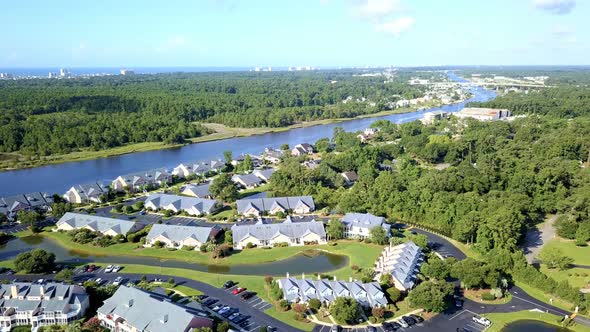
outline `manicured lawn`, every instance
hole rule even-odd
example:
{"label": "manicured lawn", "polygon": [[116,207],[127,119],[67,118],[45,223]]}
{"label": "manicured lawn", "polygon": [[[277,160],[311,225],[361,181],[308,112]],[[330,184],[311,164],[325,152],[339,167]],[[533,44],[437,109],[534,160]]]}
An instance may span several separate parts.
{"label": "manicured lawn", "polygon": [[[493,322],[492,326],[486,332],[499,332],[509,323],[520,320],[536,320],[557,326],[561,326],[559,322],[562,317],[548,313],[525,311],[517,311],[519,312],[505,313],[494,313],[483,315]],[[568,329],[579,332],[586,332],[590,331],[590,328],[576,323],[574,326],[569,326]]]}
{"label": "manicured lawn", "polygon": [[265,184],[255,188],[243,190],[244,191],[240,191],[239,195],[239,199],[245,198],[249,196],[263,192],[269,190],[270,186],[269,184]]}
{"label": "manicured lawn", "polygon": [[584,288],[590,288],[590,270],[581,268],[573,268],[561,271],[557,269],[548,269],[545,265],[541,265],[541,271],[545,274],[553,278],[558,281],[567,280],[569,284],[575,287]]}
{"label": "manicured lawn", "polygon": [[560,308],[564,310],[573,312],[574,306],[570,303],[566,301],[556,297],[552,295],[546,294],[542,291],[523,283],[519,282],[515,282],[515,285],[521,288],[529,295],[545,303],[550,304],[550,299],[553,299],[552,305],[556,307]]}
{"label": "manicured lawn", "polygon": [[209,216],[211,217],[207,219],[221,219],[219,218],[227,219],[230,217],[235,216],[235,212],[232,208],[228,206],[224,206],[222,209],[215,213]]}
{"label": "manicured lawn", "polygon": [[569,257],[573,259],[575,264],[586,265],[590,265],[590,246],[582,247],[576,246],[573,240],[567,240],[559,238],[556,238],[547,243],[543,249],[544,250],[551,248],[557,248],[561,250],[564,255]]}
{"label": "manicured lawn", "polygon": [[[310,249],[324,250],[331,253],[350,256],[350,262],[361,267],[372,267],[383,247],[377,245],[361,243],[356,241],[341,241],[335,246],[326,245],[289,247],[266,249],[255,248],[243,250],[223,259],[213,259],[210,254],[193,251],[180,250],[170,251],[165,248],[143,248],[137,243],[122,243],[103,248],[76,243],[71,240],[68,234],[59,232],[43,232],[42,235],[55,240],[64,247],[95,255],[142,256],[149,256],[164,259],[175,259],[195,263],[224,265],[247,264],[253,264],[276,261],[288,258],[300,253],[305,250]],[[347,274],[350,275],[350,269]]]}

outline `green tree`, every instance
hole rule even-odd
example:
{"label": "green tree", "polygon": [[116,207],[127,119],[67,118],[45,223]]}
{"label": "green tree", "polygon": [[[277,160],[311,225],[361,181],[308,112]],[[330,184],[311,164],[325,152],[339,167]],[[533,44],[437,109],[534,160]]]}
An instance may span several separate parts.
{"label": "green tree", "polygon": [[55,275],[55,279],[61,281],[71,281],[74,275],[74,271],[72,269],[66,268],[60,271]]}
{"label": "green tree", "polygon": [[370,236],[371,242],[381,245],[385,245],[388,241],[388,237],[385,230],[380,226],[377,226],[370,229]]}
{"label": "green tree", "polygon": [[344,238],[345,226],[339,218],[331,218],[326,228],[326,233],[328,237],[329,240],[339,240]]}
{"label": "green tree", "polygon": [[388,288],[387,288],[386,292],[388,296],[390,301],[393,303],[395,303],[401,299],[402,295],[401,291],[394,287],[390,287]]}
{"label": "green tree", "polygon": [[42,220],[42,217],[38,212],[34,211],[30,211],[22,210],[18,212],[17,217],[20,222],[25,225],[28,225],[30,229],[34,232],[37,232],[41,230],[38,227],[38,222]]}
{"label": "green tree", "polygon": [[65,213],[73,211],[73,207],[70,203],[62,202],[54,202],[51,206],[51,214],[56,218],[61,218]]}
{"label": "green tree", "polygon": [[231,165],[231,163],[233,159],[233,155],[231,150],[227,150],[223,152],[223,154],[226,166],[227,165]]}
{"label": "green tree", "polygon": [[290,150],[289,144],[283,143],[282,145],[281,143],[280,150],[281,150],[285,151]]}
{"label": "green tree", "polygon": [[27,273],[46,273],[50,272],[54,269],[55,265],[55,254],[46,251],[42,249],[33,249],[33,250],[20,254],[15,258],[14,262],[15,266],[18,271],[23,271]]}
{"label": "green tree", "polygon": [[590,240],[590,221],[585,221],[587,222],[580,223],[575,235],[576,245],[579,246],[586,246],[588,241]]}
{"label": "green tree", "polygon": [[330,150],[331,143],[329,139],[327,138],[320,138],[314,145],[315,149],[319,152],[323,153],[330,152],[331,148]]}
{"label": "green tree", "polygon": [[422,264],[421,269],[421,273],[428,278],[437,280],[442,281],[448,277],[450,273],[450,268],[446,261],[437,258],[433,258],[427,262]]}
{"label": "green tree", "polygon": [[213,180],[210,189],[211,194],[215,197],[227,202],[231,202],[235,201],[238,197],[238,189],[235,183],[231,180],[231,176],[228,174],[220,174]]}
{"label": "green tree", "polygon": [[449,300],[452,296],[454,288],[453,284],[445,282],[424,281],[409,293],[408,299],[411,306],[415,308],[422,308],[429,312],[442,312],[447,308]]}
{"label": "green tree", "polygon": [[329,311],[332,316],[338,323],[345,324],[354,323],[359,313],[359,306],[356,300],[348,297],[338,297],[330,306]]}
{"label": "green tree", "polygon": [[543,249],[538,257],[540,261],[546,265],[549,269],[553,269],[557,268],[560,270],[568,269],[573,262],[573,259],[564,255],[560,249],[551,247]]}

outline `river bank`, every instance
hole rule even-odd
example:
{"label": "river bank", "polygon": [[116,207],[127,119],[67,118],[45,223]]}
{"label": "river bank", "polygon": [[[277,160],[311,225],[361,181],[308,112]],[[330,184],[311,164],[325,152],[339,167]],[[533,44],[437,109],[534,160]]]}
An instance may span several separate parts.
{"label": "river bank", "polygon": [[34,157],[24,156],[17,153],[0,153],[0,172],[38,167],[43,166],[113,157],[134,153],[166,149],[173,149],[192,144],[199,143],[222,140],[232,138],[245,137],[275,133],[285,132],[293,129],[310,127],[337,123],[359,119],[378,117],[396,114],[402,114],[415,112],[424,107],[437,107],[441,105],[437,103],[431,103],[433,104],[423,105],[419,108],[415,107],[409,107],[346,118],[326,119],[312,121],[299,123],[284,127],[274,128],[265,127],[255,128],[234,128],[215,123],[202,123],[202,125],[215,131],[214,133],[199,137],[189,138],[187,144],[166,144],[162,142],[150,142],[138,143],[97,151],[86,150],[73,152],[65,154],[42,157]]}

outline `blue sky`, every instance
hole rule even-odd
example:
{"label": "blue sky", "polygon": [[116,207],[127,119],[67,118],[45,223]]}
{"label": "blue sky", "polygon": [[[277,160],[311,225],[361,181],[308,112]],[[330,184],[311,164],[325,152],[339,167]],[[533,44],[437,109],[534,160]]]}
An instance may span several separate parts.
{"label": "blue sky", "polygon": [[590,44],[590,1],[582,0],[179,0],[157,1],[146,0],[56,1],[2,1],[0,27],[0,67],[70,67],[233,66],[374,66],[386,65],[403,66],[428,65],[498,65],[589,64]]}

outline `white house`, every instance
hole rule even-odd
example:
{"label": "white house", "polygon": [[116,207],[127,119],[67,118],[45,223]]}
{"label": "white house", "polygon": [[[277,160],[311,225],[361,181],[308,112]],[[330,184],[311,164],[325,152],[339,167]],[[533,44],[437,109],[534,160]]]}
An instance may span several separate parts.
{"label": "white house", "polygon": [[6,332],[11,331],[14,327],[27,325],[31,326],[31,331],[36,331],[40,326],[61,325],[66,325],[78,319],[82,318],[89,306],[89,298],[84,288],[76,285],[70,285],[58,283],[46,283],[38,284],[17,282],[10,284],[0,284],[0,295],[1,299],[0,306],[0,331]]}
{"label": "white house", "polygon": [[417,246],[414,242],[410,241],[396,246],[389,246],[385,248],[375,264],[374,269],[376,273],[375,280],[379,280],[383,274],[390,274],[396,288],[402,291],[405,291],[414,287],[417,275],[420,270],[420,266],[423,260],[423,254],[421,248]]}
{"label": "white house", "polygon": [[146,237],[145,247],[151,247],[157,242],[161,242],[167,247],[180,249],[183,247],[193,247],[198,251],[200,246],[216,236],[221,230],[217,227],[205,227],[187,226],[175,225],[153,224],[152,227]]}
{"label": "white house", "polygon": [[166,194],[152,194],[145,200],[144,207],[155,211],[162,210],[169,210],[177,213],[184,211],[189,214],[195,216],[203,214],[209,214],[213,212],[217,209],[217,201],[215,200],[182,196]]}
{"label": "white house", "polygon": [[152,170],[119,176],[111,184],[114,191],[123,191],[128,190],[133,192],[151,188],[156,188],[164,185],[170,183],[172,179],[171,174],[168,173],[166,169],[161,168]]}
{"label": "white house", "polygon": [[123,235],[125,236],[129,233],[133,233],[138,231],[145,227],[144,223],[131,221],[85,214],[68,212],[62,216],[56,224],[57,230],[70,231],[76,229],[80,229],[84,228],[94,232],[98,232],[102,234],[112,236]]}
{"label": "white house", "polygon": [[387,235],[388,237],[390,233],[390,225],[386,223],[385,218],[375,216],[369,213],[361,214],[363,213],[346,213],[344,217],[341,220],[346,227],[344,235],[348,238],[357,238],[364,239],[370,236],[370,232],[372,228],[377,227],[382,227]]}
{"label": "white house", "polygon": [[261,220],[254,224],[236,224],[231,227],[234,249],[242,249],[250,244],[260,247],[270,247],[284,243],[290,246],[299,246],[307,244],[326,244],[326,234],[323,224],[312,219],[312,221],[294,222],[289,216],[283,223],[272,223],[266,224]]}
{"label": "white house", "polygon": [[313,154],[313,146],[307,143],[296,144],[295,147],[291,150],[291,154],[294,156],[299,156],[309,154]]}
{"label": "white house", "polygon": [[296,214],[306,214],[315,210],[315,204],[311,196],[295,196],[293,197],[279,197],[237,200],[236,203],[238,214],[246,216],[259,216],[266,213],[274,215],[280,212],[285,213],[291,211]]}
{"label": "white house", "polygon": [[89,202],[101,203],[100,195],[106,194],[109,188],[105,188],[97,183],[89,183],[87,184],[77,185],[70,188],[63,196],[65,200],[71,203],[79,204]]}

